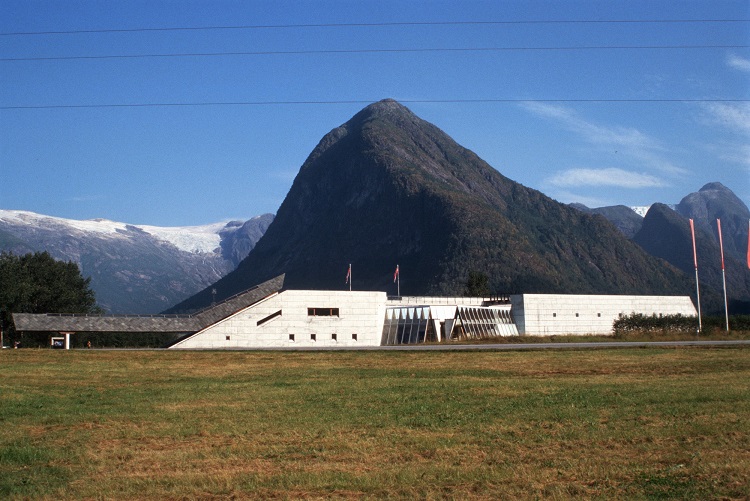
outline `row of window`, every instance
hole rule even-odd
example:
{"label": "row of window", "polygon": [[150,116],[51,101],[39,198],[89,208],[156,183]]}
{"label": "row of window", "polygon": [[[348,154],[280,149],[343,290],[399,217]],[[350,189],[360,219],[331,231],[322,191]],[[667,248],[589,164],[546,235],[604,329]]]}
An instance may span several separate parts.
{"label": "row of window", "polygon": [[[339,308],[314,308],[307,308],[308,316],[326,316],[324,317],[332,316],[339,317]],[[282,315],[282,310],[279,310],[256,322],[258,327],[269,321]]]}
{"label": "row of window", "polygon": [[[336,341],[339,339],[337,333],[331,333],[331,340]],[[309,335],[311,341],[317,341],[317,334],[313,333]],[[358,334],[354,333],[350,336],[353,341],[357,341],[358,337]],[[289,341],[294,342],[295,340],[295,334],[289,334]],[[231,336],[227,334],[225,338],[227,341],[231,340]]]}
{"label": "row of window", "polygon": [[[317,341],[317,334],[315,333],[311,333],[310,336],[310,340],[313,341]],[[331,336],[331,340],[336,341],[338,340],[338,336],[337,333],[332,333]],[[289,341],[294,343],[295,339],[295,334],[289,334]],[[358,337],[358,334],[354,333],[350,336],[353,341],[357,341]]]}
{"label": "row of window", "polygon": [[[553,313],[552,315],[554,319],[555,318],[557,317],[557,313]],[[579,317],[579,313],[575,313],[575,317]],[[597,313],[597,317],[601,317],[601,313]]]}

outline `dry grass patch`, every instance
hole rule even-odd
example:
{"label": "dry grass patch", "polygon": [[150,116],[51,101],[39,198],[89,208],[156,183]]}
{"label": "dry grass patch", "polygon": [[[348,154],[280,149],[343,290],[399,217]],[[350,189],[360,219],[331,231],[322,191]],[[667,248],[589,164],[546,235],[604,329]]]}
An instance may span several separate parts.
{"label": "dry grass patch", "polygon": [[247,498],[268,499],[449,498],[748,498],[750,478],[750,349],[727,349],[654,349],[548,352],[407,353],[397,352],[124,352],[17,350],[0,355],[9,376],[0,382],[0,498],[204,499]]}

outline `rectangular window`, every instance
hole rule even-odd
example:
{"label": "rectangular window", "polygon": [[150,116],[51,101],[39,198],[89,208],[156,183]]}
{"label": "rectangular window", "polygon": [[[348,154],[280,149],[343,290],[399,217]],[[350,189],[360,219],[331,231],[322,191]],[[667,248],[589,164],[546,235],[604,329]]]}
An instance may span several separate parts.
{"label": "rectangular window", "polygon": [[556,313],[553,313],[553,318],[555,318],[556,317]]}
{"label": "rectangular window", "polygon": [[289,334],[289,341],[294,342],[295,338],[295,335],[293,334]]}
{"label": "rectangular window", "polygon": [[260,326],[269,321],[273,319],[282,315],[282,311],[278,310],[277,312],[273,313],[262,319],[257,322],[257,326]]}
{"label": "rectangular window", "polygon": [[314,333],[310,335],[311,342],[312,341],[316,341],[316,334]]}
{"label": "rectangular window", "polygon": [[339,308],[308,308],[308,316],[334,316],[339,317]]}
{"label": "rectangular window", "polygon": [[576,313],[575,316],[578,317],[579,317],[579,313]]}
{"label": "rectangular window", "polygon": [[601,313],[597,313],[597,316],[600,317],[601,317]]}
{"label": "rectangular window", "polygon": [[334,333],[332,335],[332,340],[336,341],[337,339],[337,335],[338,334]]}
{"label": "rectangular window", "polygon": [[228,334],[226,337],[227,342],[228,341],[230,340],[230,336]]}
{"label": "rectangular window", "polygon": [[357,335],[358,334],[354,333],[352,335],[352,340],[356,341],[357,339]]}

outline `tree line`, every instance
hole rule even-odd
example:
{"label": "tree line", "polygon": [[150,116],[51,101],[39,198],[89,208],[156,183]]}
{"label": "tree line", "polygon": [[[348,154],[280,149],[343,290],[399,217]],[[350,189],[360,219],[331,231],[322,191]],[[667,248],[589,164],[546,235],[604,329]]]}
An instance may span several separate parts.
{"label": "tree line", "polygon": [[77,263],[55,260],[47,251],[26,254],[21,256],[6,252],[0,253],[0,320],[5,346],[19,341],[23,345],[45,345],[48,341],[47,334],[28,334],[23,337],[15,329],[12,318],[12,313],[64,313],[99,314],[104,311],[97,305],[94,291],[90,288],[90,278],[83,278]]}

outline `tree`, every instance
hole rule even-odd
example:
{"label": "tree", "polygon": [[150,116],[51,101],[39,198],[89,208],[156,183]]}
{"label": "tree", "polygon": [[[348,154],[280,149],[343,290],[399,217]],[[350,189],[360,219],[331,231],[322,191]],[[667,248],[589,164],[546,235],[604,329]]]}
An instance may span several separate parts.
{"label": "tree", "polygon": [[15,332],[12,321],[12,313],[98,313],[102,311],[96,304],[95,294],[90,287],[90,278],[83,278],[76,263],[57,261],[47,251],[19,256],[4,252],[0,254],[0,320],[3,332],[9,334],[9,338],[15,338]]}
{"label": "tree", "polygon": [[484,273],[471,270],[469,273],[465,290],[465,295],[469,297],[486,297],[490,295],[489,279]]}

